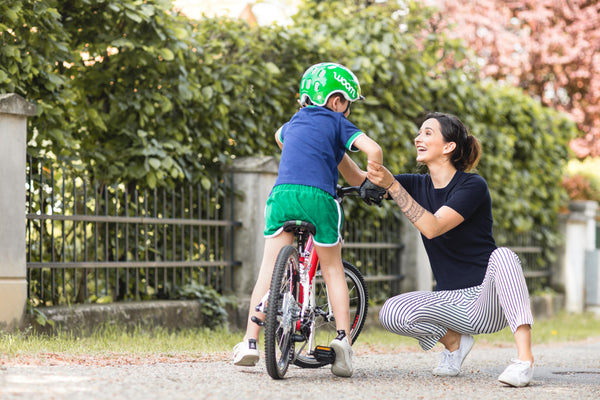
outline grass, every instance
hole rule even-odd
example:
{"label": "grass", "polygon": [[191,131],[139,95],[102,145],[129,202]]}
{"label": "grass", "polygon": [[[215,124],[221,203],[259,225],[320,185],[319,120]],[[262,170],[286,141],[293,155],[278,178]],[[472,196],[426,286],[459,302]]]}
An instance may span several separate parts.
{"label": "grass", "polygon": [[[169,356],[186,355],[199,355],[229,353],[234,345],[241,340],[243,333],[238,331],[232,332],[226,329],[213,330],[203,329],[189,329],[173,332],[160,328],[155,328],[151,331],[140,329],[128,330],[113,326],[103,326],[85,337],[63,332],[51,336],[35,334],[34,332],[20,332],[14,333],[0,332],[0,358],[31,357],[47,354],[60,354],[74,356],[99,355],[103,356],[118,355],[132,355],[140,357],[151,355]],[[594,338],[600,338],[600,317],[590,314],[571,314],[561,313],[550,319],[535,321],[533,329],[533,345],[570,341],[578,341]],[[357,342],[356,347],[357,352],[364,351],[393,352],[402,349],[419,350],[416,340],[392,334],[382,329],[371,328],[364,331]],[[494,334],[477,336],[478,343],[494,346],[512,345],[513,341],[511,331],[507,328]]]}
{"label": "grass", "polygon": [[112,326],[104,326],[85,336],[81,336],[66,332],[59,332],[53,335],[29,333],[0,333],[0,355],[12,356],[21,355],[33,355],[43,353],[63,353],[72,355],[99,354],[111,353],[116,354],[133,354],[140,355],[155,354],[206,353],[223,351],[231,348],[240,340],[225,329],[212,330],[206,329],[187,329],[175,332],[171,332],[162,328],[154,328],[150,331],[139,328],[131,330]]}

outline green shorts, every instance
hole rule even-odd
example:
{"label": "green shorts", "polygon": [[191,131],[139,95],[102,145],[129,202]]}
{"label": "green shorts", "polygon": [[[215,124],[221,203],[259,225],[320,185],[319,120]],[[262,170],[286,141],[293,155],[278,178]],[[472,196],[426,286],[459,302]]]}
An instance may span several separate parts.
{"label": "green shorts", "polygon": [[265,212],[265,227],[264,234],[265,238],[274,237],[280,234],[284,223],[291,220],[301,220],[313,223],[317,229],[314,238],[315,244],[322,246],[329,247],[336,245],[342,239],[341,230],[343,223],[343,212],[338,202],[328,193],[321,189],[309,186],[288,184],[275,186],[267,201]]}

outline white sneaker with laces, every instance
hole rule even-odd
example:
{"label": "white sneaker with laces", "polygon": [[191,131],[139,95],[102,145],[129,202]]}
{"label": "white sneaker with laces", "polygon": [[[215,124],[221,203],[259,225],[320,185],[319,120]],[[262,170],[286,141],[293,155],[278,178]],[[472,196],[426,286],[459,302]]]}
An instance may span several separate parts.
{"label": "white sneaker with laces", "polygon": [[527,386],[531,382],[533,374],[533,367],[530,361],[524,361],[516,359],[512,359],[510,364],[499,377],[498,380],[503,383],[515,387],[522,387]]}
{"label": "white sneaker with laces", "polygon": [[344,377],[351,377],[353,372],[352,362],[353,350],[344,332],[342,339],[339,334],[331,343],[330,346],[335,352],[335,360],[331,368],[332,373],[337,376]]}
{"label": "white sneaker with laces", "polygon": [[234,346],[234,357],[233,364],[239,366],[255,366],[259,359],[259,352],[257,346],[257,341],[254,339],[250,339],[243,341]]}
{"label": "white sneaker with laces", "polygon": [[455,376],[459,374],[463,362],[473,346],[474,342],[473,336],[469,335],[461,335],[460,345],[458,350],[451,352],[446,349],[442,352],[438,366],[433,370],[433,374],[437,376]]}

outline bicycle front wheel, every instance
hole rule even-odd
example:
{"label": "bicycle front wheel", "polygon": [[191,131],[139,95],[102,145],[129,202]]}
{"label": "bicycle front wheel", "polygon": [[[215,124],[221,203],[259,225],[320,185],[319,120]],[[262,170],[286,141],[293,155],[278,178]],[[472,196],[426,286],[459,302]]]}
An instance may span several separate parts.
{"label": "bicycle front wheel", "polygon": [[[356,267],[347,261],[343,261],[344,270],[347,284],[350,302],[350,337],[353,343],[355,343],[365,323],[368,309],[368,295],[366,283],[362,275]],[[314,323],[314,344],[328,346],[337,335],[335,320],[329,304],[326,285],[319,271],[315,277],[315,298]],[[327,364],[316,359],[313,353],[314,348],[308,348],[308,341],[298,345],[294,360],[294,364],[303,368],[318,368]]]}
{"label": "bicycle front wheel", "polygon": [[297,302],[298,288],[296,271],[297,271],[299,259],[298,252],[293,246],[285,246],[281,250],[275,263],[267,306],[264,337],[265,345],[265,360],[268,373],[274,379],[282,379],[287,371],[289,364],[293,359],[295,350],[293,337],[295,332],[295,328],[299,313],[299,308]]}

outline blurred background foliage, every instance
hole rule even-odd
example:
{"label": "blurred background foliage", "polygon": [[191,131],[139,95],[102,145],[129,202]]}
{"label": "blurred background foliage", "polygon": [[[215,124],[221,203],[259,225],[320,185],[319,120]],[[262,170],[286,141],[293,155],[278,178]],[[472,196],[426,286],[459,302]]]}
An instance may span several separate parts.
{"label": "blurred background foliage", "polygon": [[[526,95],[522,90],[491,80],[482,80],[465,44],[433,27],[435,11],[416,2],[374,4],[369,1],[304,1],[290,26],[250,26],[243,21],[217,17],[191,20],[171,10],[171,0],[25,0],[18,2],[0,1],[0,92],[20,94],[38,106],[38,117],[29,119],[29,154],[65,160],[71,168],[87,172],[99,182],[117,181],[143,184],[149,187],[173,186],[185,180],[210,186],[211,178],[237,157],[280,154],[272,136],[277,128],[297,111],[298,84],[304,70],[313,63],[332,60],[351,67],[360,80],[366,100],[352,108],[351,120],[383,147],[386,166],[393,172],[416,172],[413,138],[425,112],[434,110],[457,114],[480,140],[484,152],[477,172],[487,179],[492,194],[496,225],[513,232],[533,231],[550,249],[557,241],[557,214],[567,200],[562,182],[563,169],[569,157],[569,141],[577,135],[576,125],[567,117]],[[369,209],[348,201],[347,212],[368,213],[399,212],[388,203],[381,209]],[[353,154],[360,166],[367,161]]]}

